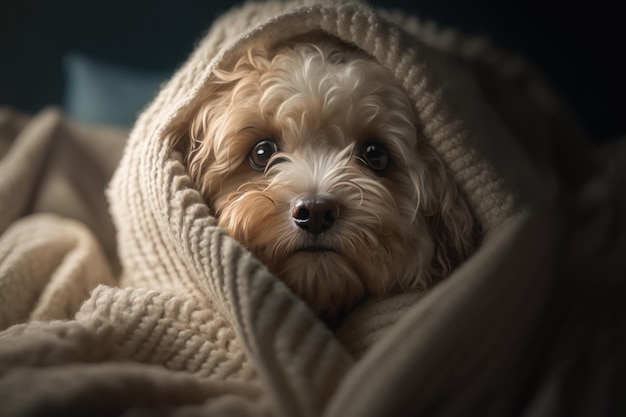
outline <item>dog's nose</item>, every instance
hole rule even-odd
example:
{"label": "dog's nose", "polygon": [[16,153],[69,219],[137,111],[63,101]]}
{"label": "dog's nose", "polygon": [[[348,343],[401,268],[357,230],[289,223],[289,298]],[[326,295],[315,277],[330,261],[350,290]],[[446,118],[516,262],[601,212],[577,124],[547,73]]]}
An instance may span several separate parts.
{"label": "dog's nose", "polygon": [[297,226],[310,233],[317,235],[329,229],[335,222],[339,216],[339,205],[337,201],[330,197],[309,197],[305,198],[300,198],[294,201],[291,208],[291,214]]}

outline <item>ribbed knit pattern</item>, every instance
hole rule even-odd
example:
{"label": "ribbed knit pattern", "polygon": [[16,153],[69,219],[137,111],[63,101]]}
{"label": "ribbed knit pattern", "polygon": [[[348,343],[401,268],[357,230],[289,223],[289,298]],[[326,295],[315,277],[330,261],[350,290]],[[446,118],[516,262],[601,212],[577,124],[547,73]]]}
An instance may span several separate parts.
{"label": "ribbed knit pattern", "polygon": [[49,150],[50,142],[54,135],[45,135],[42,140],[41,130],[54,132],[58,127],[58,120],[53,112],[48,112],[37,119],[32,123],[27,123],[28,119],[21,117],[16,117],[14,113],[7,111],[0,113],[0,119],[7,136],[2,142],[10,144],[15,139],[15,144],[3,152],[2,162],[0,166],[0,202],[0,233],[4,232],[25,210],[31,195],[21,190],[34,188],[44,164],[46,154]]}
{"label": "ribbed knit pattern", "polygon": [[[471,50],[475,42],[450,41],[447,33],[440,36],[449,40],[436,45],[437,33],[420,29],[416,19],[400,21],[407,31],[385,19],[374,10],[361,3],[297,1],[289,3],[273,2],[249,3],[216,21],[193,54],[140,117],[130,137],[128,146],[109,191],[112,213],[118,227],[118,240],[125,272],[123,285],[189,292],[204,300],[214,300],[215,306],[231,322],[242,321],[240,310],[252,308],[252,314],[260,321],[265,315],[262,304],[240,305],[240,290],[245,289],[247,298],[259,292],[276,301],[285,296],[287,306],[298,304],[271,275],[236,242],[215,227],[216,223],[191,181],[182,162],[182,156],[171,150],[163,133],[173,123],[186,123],[197,101],[204,99],[202,89],[214,68],[239,56],[249,43],[270,43],[312,31],[321,30],[360,47],[390,69],[414,100],[424,139],[440,153],[486,233],[494,229],[519,208],[516,199],[517,189],[530,188],[522,183],[534,184],[533,176],[522,170],[512,170],[518,175],[502,176],[511,165],[494,166],[491,152],[508,148],[509,159],[523,159],[524,151],[497,114],[490,114],[490,106],[480,92],[465,81],[474,75],[462,64],[450,63],[441,50],[449,44],[450,54],[463,55],[460,51]],[[467,53],[476,57],[476,61],[490,61],[486,56],[502,55],[505,62],[514,60],[488,45],[477,51]],[[446,79],[436,72],[441,66],[446,67]],[[528,68],[521,66],[518,73],[533,74]],[[414,37],[421,33],[426,33],[426,41]]]}
{"label": "ribbed knit pattern", "polygon": [[[313,410],[328,395],[351,362],[341,346],[277,280],[244,249],[215,225],[215,220],[189,178],[179,155],[172,151],[163,133],[171,123],[185,123],[197,101],[203,100],[202,89],[214,68],[238,58],[249,43],[269,43],[311,31],[321,30],[360,47],[390,69],[414,100],[424,138],[440,153],[486,231],[494,229],[515,211],[512,183],[507,191],[505,181],[483,157],[480,143],[485,133],[451,111],[466,112],[477,105],[471,101],[459,100],[460,110],[448,105],[447,98],[456,92],[445,90],[445,84],[437,82],[430,68],[443,59],[431,49],[365,5],[357,3],[296,1],[291,3],[270,2],[250,3],[217,21],[192,55],[140,118],[129,139],[129,143],[109,191],[125,273],[121,284],[194,294],[203,302],[210,301],[237,330],[247,350],[264,369],[258,369],[260,376],[271,375],[272,392],[290,415],[300,408]],[[380,328],[365,327],[351,336],[356,354],[362,354],[410,304],[400,303],[395,309],[370,306],[367,314]],[[299,398],[298,392],[319,392],[320,398]],[[290,384],[274,376],[298,376]],[[508,138],[510,133],[503,127],[500,136]]]}
{"label": "ribbed knit pattern", "polygon": [[14,323],[29,320],[42,320],[61,319],[71,316],[88,296],[92,289],[99,284],[113,285],[115,281],[105,256],[91,233],[82,225],[73,221],[50,215],[40,215],[15,223],[0,238],[0,276],[11,278],[1,281],[0,302],[5,313],[0,316],[0,330]]}
{"label": "ribbed knit pattern", "polygon": [[[82,215],[30,215],[30,208],[51,207],[37,201],[62,189],[56,170],[74,161],[62,159],[41,170],[52,146],[62,141],[96,149],[116,160],[114,143],[120,143],[122,133],[75,127],[54,110],[29,119],[0,110],[0,330],[0,403],[0,415],[174,415],[308,416],[455,415],[550,415],[550,388],[555,386],[575,400],[567,411],[594,404],[595,389],[576,391],[561,368],[564,352],[574,370],[578,358],[597,365],[595,374],[583,374],[590,387],[610,387],[608,364],[615,363],[614,336],[620,316],[612,296],[625,269],[620,257],[626,243],[619,233],[626,204],[610,193],[623,185],[615,164],[589,181],[603,187],[580,190],[561,171],[586,158],[554,153],[581,139],[546,86],[528,64],[479,38],[468,38],[404,14],[375,10],[359,2],[301,0],[243,4],[216,20],[190,57],[139,117],[106,193],[118,244],[109,242],[112,231],[100,210],[108,204],[89,194]],[[408,93],[417,111],[420,137],[439,154],[484,231],[482,247],[452,274],[429,293],[408,293],[364,301],[332,332],[253,255],[216,225],[216,221],[188,175],[182,156],[170,148],[168,128],[187,124],[213,70],[237,59],[250,44],[268,45],[313,31],[322,31],[361,48],[389,70]],[[100,190],[111,169],[94,165],[95,176],[86,177],[83,188]],[[609,271],[592,282],[600,302],[582,302],[593,271]],[[584,335],[575,326],[559,327],[564,316],[568,323],[583,323]],[[566,303],[559,303],[559,288],[568,288]]]}

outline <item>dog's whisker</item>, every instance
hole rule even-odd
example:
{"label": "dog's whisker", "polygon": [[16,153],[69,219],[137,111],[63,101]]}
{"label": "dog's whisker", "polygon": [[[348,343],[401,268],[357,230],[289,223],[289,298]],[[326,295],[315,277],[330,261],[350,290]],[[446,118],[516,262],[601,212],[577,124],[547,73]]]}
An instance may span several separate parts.
{"label": "dog's whisker", "polygon": [[275,199],[273,199],[270,195],[264,194],[262,196],[271,202],[275,209],[277,209],[278,208],[276,204]]}
{"label": "dog's whisker", "polygon": [[364,165],[367,165],[366,161],[360,156],[356,154],[353,154],[352,157],[357,160]]}
{"label": "dog's whisker", "polygon": [[356,209],[360,209],[362,207],[364,200],[364,188],[356,182],[352,180],[345,180],[337,184],[339,186],[345,186],[356,189],[359,193],[359,202],[356,208]]}

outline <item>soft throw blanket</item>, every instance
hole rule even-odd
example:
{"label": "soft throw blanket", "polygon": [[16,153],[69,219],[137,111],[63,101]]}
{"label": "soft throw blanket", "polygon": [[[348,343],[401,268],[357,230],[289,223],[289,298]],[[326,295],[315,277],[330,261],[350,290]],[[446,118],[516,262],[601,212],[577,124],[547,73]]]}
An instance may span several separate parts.
{"label": "soft throw blanket", "polygon": [[[140,117],[126,144],[124,131],[75,125],[53,109],[30,119],[3,109],[0,121],[0,328],[0,415],[249,415],[311,416],[452,415],[602,415],[624,409],[625,261],[624,145],[617,141],[612,149],[594,150],[530,66],[482,41],[439,29],[409,16],[372,9],[360,3],[299,1],[288,3],[252,3],[233,10],[214,23],[193,54]],[[236,58],[249,43],[270,43],[319,30],[360,47],[389,68],[414,100],[424,138],[441,154],[484,230],[483,242],[474,255],[443,282],[425,294],[406,294],[363,302],[333,334],[257,260],[220,229],[186,173],[181,155],[171,150],[164,132],[172,123],[185,123],[212,69]],[[103,190],[114,173],[105,201]]]}

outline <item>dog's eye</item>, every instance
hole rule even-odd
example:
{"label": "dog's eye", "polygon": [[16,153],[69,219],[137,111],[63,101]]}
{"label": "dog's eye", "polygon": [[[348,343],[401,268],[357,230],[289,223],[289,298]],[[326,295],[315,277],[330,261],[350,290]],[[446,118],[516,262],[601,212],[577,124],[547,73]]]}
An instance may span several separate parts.
{"label": "dog's eye", "polygon": [[387,151],[385,147],[381,144],[377,142],[368,142],[363,149],[363,159],[367,166],[374,171],[379,172],[384,171],[387,167],[389,163],[389,159]]}
{"label": "dog's eye", "polygon": [[279,148],[275,141],[271,139],[264,139],[259,142],[254,146],[250,152],[249,157],[250,166],[256,170],[263,171],[267,165],[271,157],[274,153],[278,152]]}

